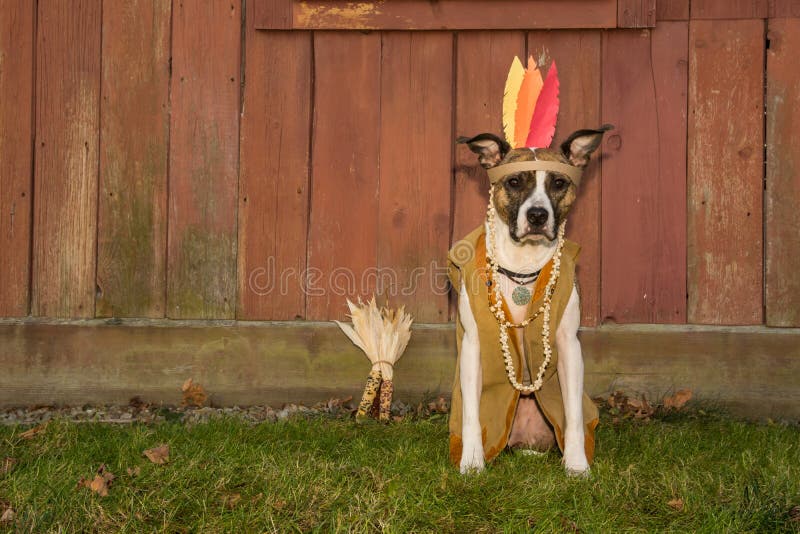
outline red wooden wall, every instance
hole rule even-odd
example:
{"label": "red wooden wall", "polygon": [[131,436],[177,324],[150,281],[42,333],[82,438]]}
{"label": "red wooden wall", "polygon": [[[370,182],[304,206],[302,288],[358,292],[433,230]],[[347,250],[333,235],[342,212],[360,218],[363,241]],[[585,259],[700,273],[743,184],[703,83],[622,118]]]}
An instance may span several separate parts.
{"label": "red wooden wall", "polygon": [[[453,142],[457,135],[500,130],[500,104],[507,65],[515,54],[557,59],[561,73],[561,110],[556,141],[578,128],[615,123],[586,177],[568,232],[583,246],[580,262],[584,325],[606,322],[800,326],[800,216],[796,207],[800,202],[800,74],[791,55],[800,43],[800,5],[790,0],[567,1],[546,20],[533,16],[552,0],[490,3],[491,12],[480,20],[456,0],[443,0],[434,22],[423,16],[428,0],[403,2],[404,14],[369,13],[356,20],[314,15],[327,2],[243,0],[206,2],[78,0],[0,0],[0,316],[197,318],[257,320],[325,320],[344,316],[344,298],[377,292],[409,307],[420,323],[452,320],[442,267],[448,245],[479,224],[485,213],[487,181],[473,154]],[[348,28],[393,28],[400,31],[341,31]],[[433,24],[441,31],[415,31]]]}

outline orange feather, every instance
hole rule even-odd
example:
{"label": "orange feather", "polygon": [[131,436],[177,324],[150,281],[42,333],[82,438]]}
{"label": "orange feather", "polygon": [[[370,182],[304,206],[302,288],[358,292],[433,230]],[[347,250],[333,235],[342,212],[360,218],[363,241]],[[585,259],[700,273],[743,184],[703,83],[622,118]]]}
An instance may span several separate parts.
{"label": "orange feather", "polygon": [[543,80],[539,68],[531,55],[528,59],[528,67],[517,98],[517,106],[515,118],[515,148],[524,147],[528,137],[531,123],[531,119],[540,93],[543,85]]}

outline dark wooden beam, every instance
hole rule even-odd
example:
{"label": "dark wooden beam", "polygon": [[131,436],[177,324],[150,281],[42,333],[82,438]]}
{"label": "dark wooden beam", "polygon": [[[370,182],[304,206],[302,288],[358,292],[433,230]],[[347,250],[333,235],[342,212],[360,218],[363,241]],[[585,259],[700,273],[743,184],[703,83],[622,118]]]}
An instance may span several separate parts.
{"label": "dark wooden beam", "polygon": [[[523,29],[602,28],[613,28],[617,26],[617,0],[495,0],[491,2],[477,2],[473,0],[422,0],[347,2],[332,0],[256,0],[254,18],[257,29],[369,30],[426,30]],[[637,0],[631,4],[654,4],[653,0]],[[638,8],[631,12],[633,19],[640,20]],[[651,19],[655,22],[655,10],[653,6]]]}
{"label": "dark wooden beam", "polygon": [[642,28],[655,27],[656,23],[656,0],[618,0],[618,8],[617,27],[622,28]]}

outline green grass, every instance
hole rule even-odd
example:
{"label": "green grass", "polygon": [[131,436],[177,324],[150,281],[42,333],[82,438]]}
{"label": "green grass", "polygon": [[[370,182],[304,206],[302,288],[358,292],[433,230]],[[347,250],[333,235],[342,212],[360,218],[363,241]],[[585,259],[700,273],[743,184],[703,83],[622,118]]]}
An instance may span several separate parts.
{"label": "green grass", "polygon": [[[20,439],[21,427],[0,427],[0,463],[6,455],[18,459],[14,469],[0,477],[0,503],[10,503],[17,513],[16,522],[0,529],[39,532],[259,532],[263,531],[374,532],[800,532],[800,430],[794,426],[752,424],[695,412],[645,423],[603,421],[598,434],[597,458],[590,480],[565,478],[558,454],[536,457],[504,453],[481,474],[465,478],[447,463],[447,424],[443,418],[400,422],[387,426],[319,416],[251,426],[230,418],[188,427],[177,422],[127,426],[54,422],[31,440]],[[90,478],[102,462],[117,477],[104,499],[75,484],[81,476]],[[162,443],[172,446],[169,465],[151,465],[141,452]],[[674,510],[667,502],[679,498],[685,503],[682,511]],[[140,466],[140,476],[127,475],[126,469]]]}

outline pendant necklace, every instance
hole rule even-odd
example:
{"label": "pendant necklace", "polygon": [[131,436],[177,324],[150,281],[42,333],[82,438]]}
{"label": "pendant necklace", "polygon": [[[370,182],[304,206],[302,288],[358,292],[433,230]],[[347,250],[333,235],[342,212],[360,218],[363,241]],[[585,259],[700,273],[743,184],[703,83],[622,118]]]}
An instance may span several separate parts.
{"label": "pendant necklace", "polygon": [[508,279],[517,284],[512,293],[512,299],[515,304],[521,306],[525,306],[530,302],[532,294],[529,288],[524,286],[535,282],[538,278],[540,271],[527,274],[513,272],[498,265],[498,271],[507,277]]}

